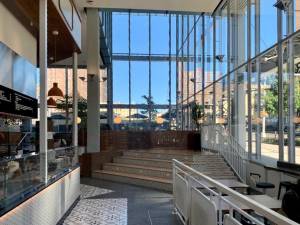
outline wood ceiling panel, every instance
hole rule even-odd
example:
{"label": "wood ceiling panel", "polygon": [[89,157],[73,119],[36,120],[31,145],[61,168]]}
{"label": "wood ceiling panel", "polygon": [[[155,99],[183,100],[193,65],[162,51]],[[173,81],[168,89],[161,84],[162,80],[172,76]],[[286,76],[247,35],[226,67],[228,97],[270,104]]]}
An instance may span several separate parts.
{"label": "wood ceiling panel", "polygon": [[[71,57],[74,51],[80,52],[80,50],[72,36],[66,24],[52,1],[48,0],[48,63],[51,64],[55,62],[49,58],[54,58],[55,41],[54,36],[52,33],[56,29],[59,33],[59,34],[56,40],[56,61],[58,61]],[[25,27],[38,39],[39,19],[39,0],[0,0],[16,17],[22,24]]]}

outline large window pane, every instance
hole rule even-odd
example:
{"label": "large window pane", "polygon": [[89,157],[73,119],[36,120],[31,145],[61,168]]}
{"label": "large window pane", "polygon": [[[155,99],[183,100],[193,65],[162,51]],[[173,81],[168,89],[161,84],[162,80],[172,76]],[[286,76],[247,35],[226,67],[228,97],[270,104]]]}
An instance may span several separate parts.
{"label": "large window pane", "polygon": [[260,65],[261,75],[260,79],[261,99],[261,117],[262,121],[261,142],[261,154],[263,160],[278,159],[279,155],[278,134],[278,76],[277,57],[277,53],[276,49],[272,49],[260,58]]}
{"label": "large window pane", "polygon": [[114,103],[119,103],[128,104],[129,102],[129,74],[129,65],[127,61],[115,61],[114,59],[113,64],[113,70],[114,74],[113,85],[113,97]]}
{"label": "large window pane", "polygon": [[148,54],[149,52],[149,14],[144,14],[138,13],[140,14],[131,14],[131,53],[134,54]]}
{"label": "large window pane", "polygon": [[128,40],[128,14],[126,13],[113,13],[113,20],[112,29],[113,37],[112,35],[113,48],[113,52],[116,53],[128,53],[129,49]]}
{"label": "large window pane", "polygon": [[168,62],[153,62],[151,66],[152,66],[152,91],[153,101],[157,104],[168,104],[169,96],[169,88],[168,84],[169,76],[169,66]]}
{"label": "large window pane", "polygon": [[169,15],[165,15],[159,14],[157,15],[151,15],[151,53],[154,54],[169,54]]}
{"label": "large window pane", "polygon": [[[138,61],[133,61],[131,66],[131,70],[132,82],[131,80],[132,88],[131,86],[132,92],[132,101],[131,99],[132,104],[139,104],[143,103],[146,104],[147,102],[145,97],[143,96],[149,96],[148,88],[149,78],[149,64],[148,62]],[[155,74],[155,73],[156,72],[152,73]]]}
{"label": "large window pane", "polygon": [[260,2],[260,23],[261,21],[260,30],[260,43],[261,51],[263,51],[275,44],[277,41],[277,8],[273,5],[278,1],[276,0],[270,0],[266,1],[262,0]]}

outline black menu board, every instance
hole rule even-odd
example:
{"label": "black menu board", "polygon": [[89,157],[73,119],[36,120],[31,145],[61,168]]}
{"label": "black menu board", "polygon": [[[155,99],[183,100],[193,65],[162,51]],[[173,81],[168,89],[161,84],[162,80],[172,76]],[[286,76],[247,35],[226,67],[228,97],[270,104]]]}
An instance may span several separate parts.
{"label": "black menu board", "polygon": [[26,117],[33,118],[37,118],[37,112],[38,104],[37,99],[31,97],[18,92],[4,86],[0,85],[0,114],[6,114],[16,116]]}

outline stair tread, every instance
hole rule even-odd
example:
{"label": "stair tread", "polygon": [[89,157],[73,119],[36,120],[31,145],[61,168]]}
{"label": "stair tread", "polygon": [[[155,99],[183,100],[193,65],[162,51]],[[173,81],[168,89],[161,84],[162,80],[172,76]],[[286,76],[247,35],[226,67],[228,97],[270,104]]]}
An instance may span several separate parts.
{"label": "stair tread", "polygon": [[196,154],[200,154],[198,153],[193,152],[195,151],[189,151],[173,150],[129,150],[125,152],[143,153],[159,154],[174,155],[175,155],[192,156]]}
{"label": "stair tread", "polygon": [[152,161],[156,161],[169,163],[173,162],[170,160],[160,159],[150,158],[134,157],[122,156],[120,157],[114,157],[117,158],[127,159],[134,160],[139,160]]}
{"label": "stair tread", "polygon": [[151,181],[163,183],[172,184],[172,181],[168,179],[165,179],[156,177],[152,177],[140,175],[127,173],[119,172],[110,171],[104,170],[97,170],[93,172],[95,173],[106,174],[111,175],[127,177],[137,179]]}
{"label": "stair tread", "polygon": [[168,172],[172,172],[172,170],[170,169],[158,167],[140,166],[142,165],[129,164],[115,163],[106,163],[105,165],[113,166],[126,167],[141,169],[145,169],[159,171]]}
{"label": "stair tread", "polygon": [[[124,156],[121,156],[119,157],[115,157],[118,158],[134,160],[143,160],[152,161],[165,162],[170,163],[173,161],[169,159],[147,158],[147,157]],[[195,164],[204,163],[200,160],[194,161],[187,161],[185,160],[181,161],[180,159],[181,162],[189,164]],[[209,162],[208,160],[207,163],[211,164],[212,162],[215,163],[220,163],[225,164],[225,163],[222,159],[218,159],[219,162],[215,162],[210,160]],[[204,162],[205,164],[206,162],[206,161]]]}
{"label": "stair tread", "polygon": [[196,153],[184,154],[186,153],[177,153],[159,152],[155,152],[139,150],[131,150],[123,152],[124,155],[138,154],[141,155],[145,154],[156,155],[174,156],[174,157],[178,156],[179,157],[189,157],[193,158],[196,157],[206,159],[217,159],[222,158],[218,155],[208,155]]}

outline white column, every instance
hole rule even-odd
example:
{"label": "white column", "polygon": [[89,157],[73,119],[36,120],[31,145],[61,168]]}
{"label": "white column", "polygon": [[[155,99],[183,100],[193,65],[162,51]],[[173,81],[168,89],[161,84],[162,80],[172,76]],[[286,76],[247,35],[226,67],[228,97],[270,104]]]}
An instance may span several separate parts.
{"label": "white column", "polygon": [[40,78],[40,125],[39,130],[40,136],[39,134],[40,168],[41,181],[47,183],[48,170],[47,161],[47,151],[48,147],[47,134],[47,89],[48,91],[47,84],[47,0],[40,0],[39,3],[39,56]]}
{"label": "white column", "polygon": [[87,153],[100,152],[100,95],[99,74],[100,64],[99,66],[100,58],[100,40],[99,23],[100,25],[99,17],[99,13],[98,9],[94,8],[88,8],[87,11],[87,67],[88,79],[87,90],[88,94],[87,99]]}
{"label": "white column", "polygon": [[77,52],[74,52],[73,55],[73,115],[72,113],[73,118],[73,122],[72,127],[73,127],[72,132],[72,144],[74,147],[78,146],[78,127],[77,123],[78,111],[78,86],[77,79],[78,75],[77,71],[78,65],[78,56]]}

